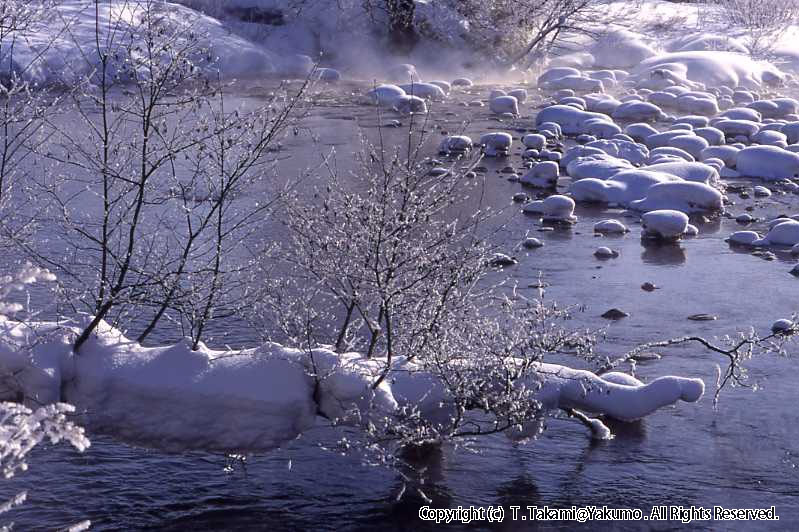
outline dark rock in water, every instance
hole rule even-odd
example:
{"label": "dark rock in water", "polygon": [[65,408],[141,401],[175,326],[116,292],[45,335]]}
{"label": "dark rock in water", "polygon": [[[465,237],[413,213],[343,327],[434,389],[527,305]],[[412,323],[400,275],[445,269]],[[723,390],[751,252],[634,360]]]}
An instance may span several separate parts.
{"label": "dark rock in water", "polygon": [[545,288],[549,286],[549,283],[541,282],[543,281],[539,281],[528,285],[529,288],[538,289],[540,289]]}
{"label": "dark rock in water", "polygon": [[796,277],[799,277],[799,264],[798,264],[794,266],[794,267],[789,273]]}
{"label": "dark rock in water", "polygon": [[771,330],[774,334],[788,335],[792,335],[796,332],[795,325],[791,320],[785,319],[780,319],[773,323]]}
{"label": "dark rock in water", "polygon": [[504,173],[515,173],[515,172],[514,168],[510,166],[506,166],[499,172]]}
{"label": "dark rock in water", "polygon": [[641,285],[641,289],[650,292],[660,288],[650,282],[646,282]]}
{"label": "dark rock in water", "polygon": [[529,196],[527,194],[523,193],[516,193],[511,199],[515,202],[525,202],[529,200]]}
{"label": "dark rock in water", "polygon": [[713,321],[718,319],[718,317],[714,315],[701,313],[700,314],[696,314],[694,315],[688,316],[687,320],[698,321]]}
{"label": "dark rock in water", "polygon": [[641,362],[657,360],[663,358],[659,353],[651,352],[643,352],[632,356],[631,358],[637,362]]}
{"label": "dark rock in water", "polygon": [[605,312],[605,313],[600,316],[607,319],[616,320],[621,319],[629,316],[630,314],[619,309],[614,308]]}
{"label": "dark rock in water", "polygon": [[506,255],[501,253],[496,253],[489,261],[489,265],[495,267],[505,267],[515,265],[518,263],[518,259]]}

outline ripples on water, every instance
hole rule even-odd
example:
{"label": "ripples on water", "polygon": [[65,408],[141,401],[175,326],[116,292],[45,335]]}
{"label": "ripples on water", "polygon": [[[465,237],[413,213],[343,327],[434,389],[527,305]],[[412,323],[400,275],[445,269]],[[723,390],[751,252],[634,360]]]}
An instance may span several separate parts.
{"label": "ripples on water", "polygon": [[[666,408],[638,423],[611,425],[616,439],[592,444],[581,424],[554,420],[539,442],[517,447],[498,437],[487,438],[479,455],[445,449],[425,463],[432,478],[424,488],[436,507],[466,505],[546,505],[557,507],[592,505],[641,508],[647,514],[653,505],[752,507],[777,506],[780,522],[756,527],[787,530],[799,526],[797,465],[799,461],[799,419],[793,361],[770,356],[751,362],[751,376],[761,384],[760,391],[726,390],[717,413],[709,400]],[[22,488],[30,490],[28,503],[11,514],[19,530],[50,529],[89,518],[97,530],[235,530],[361,529],[416,530],[423,528],[415,513],[422,501],[410,485],[402,501],[394,501],[403,484],[388,471],[360,466],[355,460],[318,449],[317,445],[333,438],[320,428],[272,455],[250,458],[247,467],[226,474],[224,457],[198,453],[178,456],[128,447],[103,437],[94,437],[91,449],[82,455],[63,447],[41,447],[30,456],[31,471],[1,485],[4,498]],[[608,325],[598,315],[615,306],[632,315],[608,326],[607,354],[617,354],[642,341],[688,334],[722,335],[750,325],[765,332],[773,321],[796,311],[799,282],[788,274],[790,258],[770,262],[730,249],[722,240],[739,226],[728,219],[699,225],[701,235],[674,246],[641,245],[639,225],[623,220],[633,231],[624,237],[594,238],[591,226],[598,220],[619,215],[617,211],[577,207],[578,224],[571,229],[539,233],[534,219],[512,212],[508,229],[496,238],[510,250],[528,233],[545,241],[543,249],[515,252],[521,263],[508,271],[524,288],[542,273],[549,286],[545,297],[567,304],[585,304],[586,311],[578,314],[573,325],[595,327]],[[359,148],[356,123],[374,126],[374,110],[338,104],[318,109],[308,120],[321,140],[315,144],[302,134],[286,142],[294,157],[283,163],[286,175],[302,170],[308,159],[336,143],[340,166]],[[638,365],[637,374],[647,379],[668,373],[703,378],[712,394],[716,363],[724,362],[695,346],[669,350],[663,360]],[[504,207],[519,188],[496,171],[506,164],[489,161],[485,202]],[[754,216],[766,217],[797,208],[796,198],[781,196],[769,201],[732,198],[739,204],[729,209],[738,215],[746,205],[756,205]],[[456,103],[476,96],[461,96],[435,110],[434,125],[456,133],[464,110]],[[483,110],[470,111],[469,135],[504,127]],[[592,255],[597,246],[608,244],[622,253],[619,259],[598,262]],[[719,315],[719,321],[693,322],[685,318],[698,312]],[[383,129],[390,141],[399,143],[406,131]],[[662,288],[649,294],[638,287],[647,280]],[[638,530],[646,527],[626,522],[609,528]],[[718,530],[712,523],[692,523],[690,528]],[[503,530],[525,529],[521,523],[504,523]],[[161,342],[175,337],[172,332],[162,332]],[[582,526],[587,529],[607,528],[594,523]],[[483,95],[488,89],[479,86],[473,93]],[[236,324],[235,333],[251,334]],[[574,529],[572,524],[548,528]],[[752,528],[742,524],[722,528]]]}

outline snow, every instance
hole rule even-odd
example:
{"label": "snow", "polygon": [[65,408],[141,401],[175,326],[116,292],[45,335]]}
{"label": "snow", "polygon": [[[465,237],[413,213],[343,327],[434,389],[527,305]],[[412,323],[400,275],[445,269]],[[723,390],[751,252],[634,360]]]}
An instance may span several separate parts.
{"label": "snow", "polygon": [[506,114],[517,115],[519,114],[518,101],[515,97],[506,95],[501,96],[497,96],[490,99],[489,104],[489,109],[496,114]]}
{"label": "snow", "polygon": [[700,160],[704,161],[708,159],[715,158],[722,160],[727,167],[734,168],[736,167],[738,154],[740,150],[733,146],[723,145],[725,146],[711,146],[703,150],[700,154]]}
{"label": "snow", "polygon": [[573,214],[575,206],[575,202],[571,197],[560,195],[552,195],[543,200],[533,201],[524,205],[523,210],[529,213],[541,214],[543,220],[547,221],[572,223],[576,221],[576,217]]}
{"label": "snow", "polygon": [[775,224],[762,239],[753,241],[752,244],[758,246],[769,246],[773,245],[780,246],[793,246],[799,243],[799,221],[788,219]]}
{"label": "snow", "polygon": [[422,98],[418,96],[404,95],[394,100],[392,106],[394,110],[402,114],[424,114],[428,112],[426,101]]}
{"label": "snow", "polygon": [[664,209],[660,210],[653,210],[642,215],[642,227],[644,231],[643,236],[653,238],[657,238],[665,240],[672,240],[677,239],[684,234],[687,228],[689,219],[685,213],[675,210]]}
{"label": "snow", "polygon": [[776,146],[751,146],[743,149],[737,154],[736,167],[739,173],[744,176],[760,178],[766,180],[780,180],[799,176],[799,154],[791,152]]}
{"label": "snow", "polygon": [[608,116],[600,113],[594,113],[580,110],[570,106],[560,105],[554,105],[543,109],[536,115],[536,125],[540,127],[544,123],[552,122],[558,124],[565,135],[576,135],[590,132],[586,126],[586,121],[593,119],[598,119],[605,122],[611,119]]}
{"label": "snow", "polygon": [[482,135],[480,139],[480,144],[485,146],[485,152],[486,156],[494,157],[499,156],[506,156],[509,154],[513,139],[510,134],[502,132],[494,132]]}
{"label": "snow", "polygon": [[[5,375],[26,371],[40,376],[39,380],[6,380],[3,399],[22,391],[34,401],[62,398],[74,404],[79,418],[91,431],[106,434],[125,442],[168,451],[261,452],[273,450],[313,427],[321,414],[336,424],[379,423],[381,418],[400,409],[416,408],[424,419],[436,424],[447,424],[455,413],[442,381],[402,358],[396,361],[389,376],[374,390],[372,385],[385,363],[379,358],[367,359],[357,353],[335,353],[326,349],[298,350],[271,343],[239,351],[214,351],[201,344],[192,352],[190,339],[165,347],[144,347],[126,337],[123,333],[103,322],[77,355],[70,347],[79,329],[46,322],[24,324],[1,318],[0,323],[0,367]],[[624,420],[635,420],[675,401],[698,401],[704,389],[701,380],[666,376],[647,384],[636,380],[619,384],[619,379],[599,377],[590,372],[553,364],[536,363],[535,372],[517,386],[536,386],[535,398],[547,408],[575,408]],[[549,212],[565,215],[569,201],[555,199]]]}
{"label": "snow", "polygon": [[546,137],[540,134],[527,134],[522,137],[522,142],[525,147],[532,149],[539,150],[543,149],[546,145]]}
{"label": "snow", "polygon": [[431,83],[415,82],[413,83],[398,85],[406,94],[419,97],[423,99],[437,101],[441,101],[445,100],[447,95],[441,87]]}
{"label": "snow", "polygon": [[473,147],[473,142],[470,137],[463,135],[446,136],[440,143],[438,151],[442,154],[448,154],[452,153],[457,154],[463,154],[469,152]]}
{"label": "snow", "polygon": [[628,161],[610,156],[603,152],[601,155],[591,155],[584,157],[578,157],[570,161],[566,166],[567,172],[572,178],[577,179],[591,178],[604,179],[610,178],[623,171],[634,168]]}
{"label": "snow", "polygon": [[590,148],[598,148],[610,156],[625,160],[634,165],[640,166],[648,160],[649,156],[649,151],[646,146],[637,143],[624,140],[613,139],[607,140],[597,140],[590,142],[585,145]]}
{"label": "snow", "polygon": [[694,159],[698,159],[703,149],[707,148],[709,144],[706,140],[701,137],[692,134],[690,135],[683,135],[671,138],[668,142],[670,147],[678,148],[690,154]]}
{"label": "snow", "polygon": [[630,101],[620,104],[612,113],[612,117],[617,120],[638,121],[656,121],[662,117],[663,113],[659,107],[651,103],[639,101]]}
{"label": "snow", "polygon": [[543,161],[535,164],[520,180],[521,183],[535,187],[544,188],[554,188],[557,184],[559,173],[559,166],[557,162],[551,161]]}
{"label": "snow", "polygon": [[[723,196],[717,189],[703,183],[686,181],[660,183],[652,186],[646,191],[646,197],[629,203],[630,208],[641,211],[652,211],[663,212],[663,210],[680,211],[684,213],[711,212],[717,212],[723,210]],[[664,234],[658,229],[654,229],[659,233]]]}
{"label": "snow", "polygon": [[598,67],[625,69],[636,66],[646,59],[656,55],[655,51],[631,32],[621,30],[612,31],[600,36],[589,50],[594,59],[593,66]]}
{"label": "snow", "polygon": [[725,51],[685,51],[661,54],[644,60],[631,72],[645,87],[660,75],[665,75],[671,81],[667,85],[678,85],[680,80],[708,86],[725,86],[733,88],[740,87],[757,90],[766,85],[779,84],[785,76],[777,67],[766,62],[759,62],[744,54]]}
{"label": "snow", "polygon": [[603,220],[594,224],[593,230],[597,233],[625,233],[630,230],[621,222],[612,218],[607,220]]}
{"label": "snow", "polygon": [[761,235],[754,231],[738,231],[733,233],[728,237],[727,241],[733,244],[744,245],[753,245],[757,241],[761,240]]}
{"label": "snow", "polygon": [[397,101],[406,95],[405,91],[398,86],[389,84],[384,84],[376,87],[367,92],[367,97],[369,97],[373,103],[382,106],[394,106]]}
{"label": "snow", "polygon": [[645,384],[632,376],[622,384],[612,377],[608,379],[583,370],[577,370],[554,364],[539,363],[537,367],[539,374],[547,376],[537,397],[547,409],[572,408],[582,411],[599,414],[623,421],[634,421],[642,418],[663,407],[679,401],[697,402],[705,392],[703,380],[678,377],[661,377]]}
{"label": "snow", "polygon": [[[68,0],[63,2],[57,2],[50,13],[55,18],[31,29],[25,37],[16,41],[14,48],[14,69],[26,78],[40,85],[63,84],[74,85],[80,79],[89,76],[100,67],[99,54],[90,50],[95,46],[95,20],[94,3],[86,0]],[[169,3],[159,3],[154,6],[163,16],[160,22],[167,22],[168,33],[174,31],[178,41],[185,41],[189,33],[200,37],[199,47],[208,49],[214,64],[205,65],[205,75],[216,79],[218,71],[225,78],[253,77],[282,74],[306,77],[313,64],[307,56],[299,54],[277,55],[266,50],[259,45],[234,34],[217,20],[180,5]],[[143,34],[139,30],[143,9],[123,0],[112,0],[99,6],[101,32],[110,27],[116,27],[118,47],[125,45],[127,39],[119,36],[124,33],[133,36],[133,47],[145,48]],[[69,31],[57,31],[62,19],[68,23]]]}
{"label": "snow", "polygon": [[706,164],[695,162],[666,162],[645,166],[646,170],[658,172],[664,172],[683,179],[687,181],[692,181],[712,185],[719,181],[719,176],[717,170]]}

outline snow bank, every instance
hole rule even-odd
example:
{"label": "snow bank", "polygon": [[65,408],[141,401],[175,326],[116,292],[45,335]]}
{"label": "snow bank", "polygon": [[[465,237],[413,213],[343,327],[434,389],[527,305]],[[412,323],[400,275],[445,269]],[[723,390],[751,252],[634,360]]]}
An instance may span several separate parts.
{"label": "snow bank", "polygon": [[781,83],[785,75],[775,66],[766,62],[759,62],[744,54],[725,51],[684,51],[662,54],[646,59],[635,68],[632,73],[643,86],[651,86],[651,81],[665,76],[671,82],[664,85],[680,85],[678,81],[685,80],[711,87],[722,86],[758,89],[765,85],[772,85]]}
{"label": "snow bank", "polygon": [[[126,442],[169,451],[263,452],[277,448],[315,425],[318,413],[337,423],[376,423],[399,408],[417,408],[425,420],[443,424],[451,420],[453,413],[443,382],[400,358],[389,376],[374,391],[372,386],[383,367],[381,358],[367,359],[357,353],[335,353],[326,349],[298,350],[271,343],[239,351],[216,351],[201,345],[193,352],[189,339],[167,347],[143,347],[103,322],[77,355],[70,349],[79,329],[50,323],[20,323],[0,316],[0,400],[13,400],[22,394],[33,402],[68,401],[75,405],[83,423],[92,431],[107,434]],[[631,380],[620,384],[587,372],[552,364],[538,364],[526,381],[515,385],[536,386],[535,398],[549,408],[576,408],[625,420],[635,420],[676,401],[697,401],[704,391],[700,380],[666,376],[647,384]],[[554,198],[562,215],[568,210],[565,201]]]}
{"label": "snow bank", "polygon": [[[42,85],[59,84],[75,85],[80,79],[91,76],[101,65],[95,42],[95,28],[100,27],[102,43],[106,41],[108,28],[114,28],[116,46],[146,49],[144,37],[140,29],[144,8],[122,0],[113,0],[99,4],[99,26],[95,24],[94,2],[86,0],[58,1],[44,23],[34,26],[25,36],[15,40],[12,69],[25,78]],[[215,79],[218,71],[226,78],[287,74],[298,77],[307,77],[313,64],[308,56],[296,54],[275,55],[256,44],[236,35],[217,20],[180,5],[165,2],[153,4],[158,11],[159,23],[170,29],[163,35],[176,34],[176,46],[185,44],[192,34],[199,38],[199,46],[207,50],[212,63],[205,66],[206,74]],[[3,61],[8,62],[10,56],[4,55]],[[68,31],[62,31],[66,23]]]}
{"label": "snow bank", "polygon": [[625,376],[624,383],[619,383],[619,378],[598,376],[587,371],[577,370],[553,364],[542,363],[537,365],[538,373],[546,378],[538,395],[539,399],[546,408],[573,408],[591,413],[602,414],[623,421],[634,421],[642,418],[661,407],[673,404],[678,401],[697,402],[704,393],[704,384],[702,380],[677,377],[661,377],[646,384],[630,376]]}
{"label": "snow bank", "polygon": [[791,152],[776,146],[750,146],[739,151],[736,160],[736,168],[741,175],[749,177],[755,177],[767,180],[780,180],[799,176],[799,154]]}

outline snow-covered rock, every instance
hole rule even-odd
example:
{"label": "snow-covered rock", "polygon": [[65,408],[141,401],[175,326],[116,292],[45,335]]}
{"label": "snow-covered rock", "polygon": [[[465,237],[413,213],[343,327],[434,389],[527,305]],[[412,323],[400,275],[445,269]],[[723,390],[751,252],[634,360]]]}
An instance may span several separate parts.
{"label": "snow-covered rock", "polygon": [[446,99],[446,92],[439,86],[431,83],[417,82],[399,85],[399,86],[406,94],[419,97],[423,99],[438,101],[442,101]]}
{"label": "snow-covered rock", "polygon": [[625,233],[630,230],[621,222],[617,220],[613,219],[608,219],[596,223],[593,228],[594,232],[599,233]]}
{"label": "snow-covered rock", "polygon": [[512,145],[513,139],[510,134],[503,132],[495,132],[482,135],[479,143],[485,147],[485,154],[490,157],[503,156],[507,156],[509,153]]}
{"label": "snow-covered rock", "polygon": [[553,188],[557,185],[559,174],[559,166],[557,162],[551,161],[543,161],[535,164],[520,180],[521,183],[535,187],[544,188]]}
{"label": "snow-covered rock", "polygon": [[543,200],[534,201],[527,204],[523,207],[524,212],[541,214],[544,221],[563,222],[573,223],[577,219],[573,214],[575,206],[574,200],[568,196],[558,195],[552,195]]}
{"label": "snow-covered rock", "polygon": [[374,103],[378,105],[392,107],[398,100],[406,95],[405,91],[397,85],[385,84],[376,87],[368,92],[367,95],[371,100]]}
{"label": "snow-covered rock", "polygon": [[781,246],[793,246],[799,243],[799,221],[791,220],[785,220],[773,226],[763,238],[752,242],[753,245],[764,246],[776,245]]}
{"label": "snow-covered rock", "polygon": [[647,190],[645,198],[630,202],[628,207],[640,211],[677,210],[687,213],[706,212],[716,212],[723,209],[723,196],[718,190],[703,183],[683,181],[661,183],[654,185]]}
{"label": "snow-covered rock", "polygon": [[439,153],[444,154],[463,154],[469,152],[473,147],[473,143],[470,137],[462,135],[446,136],[441,142],[439,146]]}
{"label": "snow-covered rock", "polygon": [[504,96],[498,96],[489,100],[489,109],[496,114],[506,114],[519,115],[518,100],[512,96],[506,95]]}
{"label": "snow-covered rock", "polygon": [[672,240],[680,238],[686,230],[689,222],[688,216],[682,212],[674,210],[655,210],[645,213],[642,217],[642,226],[645,237]]}
{"label": "snow-covered rock", "polygon": [[788,151],[775,146],[751,146],[743,149],[737,154],[736,167],[742,176],[761,178],[765,180],[780,180],[799,176],[799,154]]}

